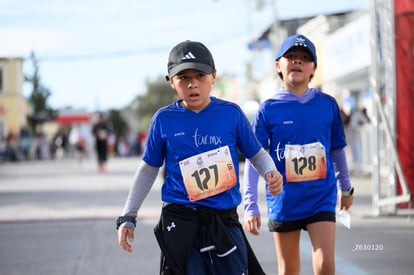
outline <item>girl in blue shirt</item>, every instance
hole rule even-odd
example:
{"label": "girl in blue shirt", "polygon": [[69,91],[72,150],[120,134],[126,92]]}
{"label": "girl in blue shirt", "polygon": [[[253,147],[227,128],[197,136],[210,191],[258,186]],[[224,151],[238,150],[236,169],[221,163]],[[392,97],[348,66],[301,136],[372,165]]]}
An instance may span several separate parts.
{"label": "girl in blue shirt", "polygon": [[[264,148],[268,149],[273,160],[284,178],[283,191],[277,196],[266,195],[268,209],[269,229],[273,233],[276,249],[279,274],[300,274],[300,258],[299,243],[301,229],[307,230],[313,247],[313,266],[314,274],[335,274],[334,252],[335,242],[335,217],[338,185],[341,192],[339,203],[339,209],[349,209],[353,200],[344,149],[346,143],[343,127],[338,106],[334,98],[308,86],[315,72],[317,65],[317,58],[314,44],[303,35],[293,35],[284,41],[277,55],[275,64],[277,72],[284,84],[282,89],[261,105],[253,124],[254,132]],[[258,234],[257,228],[260,227],[260,215],[257,203],[257,173],[247,160],[244,195],[245,229],[254,234]]]}

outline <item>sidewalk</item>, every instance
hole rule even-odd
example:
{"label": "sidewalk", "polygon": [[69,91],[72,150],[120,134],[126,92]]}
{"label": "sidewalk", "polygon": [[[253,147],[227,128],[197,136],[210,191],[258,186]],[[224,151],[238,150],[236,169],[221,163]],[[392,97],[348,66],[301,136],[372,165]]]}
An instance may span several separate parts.
{"label": "sidewalk", "polygon": [[[406,220],[410,221],[414,219],[414,209],[399,208],[399,207],[393,204],[382,206],[380,210],[376,207],[373,201],[374,197],[373,195],[375,191],[374,183],[373,178],[365,173],[365,175],[357,176],[351,174],[351,184],[355,187],[354,200],[353,204],[349,213],[353,216],[361,218],[374,218],[378,220],[381,219],[391,218],[394,220],[399,220],[403,221]],[[380,184],[382,189],[380,192],[386,192],[386,188],[391,189],[388,186],[387,179],[382,179]],[[386,200],[388,197],[382,197],[381,200]]]}
{"label": "sidewalk", "polygon": [[121,214],[135,170],[139,163],[139,159],[111,159],[109,163],[109,173],[99,175],[94,158],[79,162],[71,160],[7,163],[0,164],[0,240],[2,244],[0,251],[0,274],[15,275],[27,274],[36,275],[90,275],[137,274],[157,274],[159,262],[159,250],[152,230],[156,222],[155,218],[160,208],[160,201],[156,191],[160,186],[157,182],[149,196],[149,201],[144,203],[142,212],[145,218],[137,221],[136,240],[133,245],[134,253],[127,253],[120,248],[117,241],[117,233],[115,227],[115,218]]}
{"label": "sidewalk", "polygon": [[[161,208],[160,193],[162,172],[158,178],[140,210],[132,255],[119,248],[115,226],[115,218],[121,214],[136,169],[140,162],[140,158],[117,158],[108,161],[109,172],[104,174],[98,173],[95,161],[91,159],[80,162],[72,160],[8,163],[0,163],[0,240],[2,244],[0,251],[0,273],[10,275],[33,274],[72,275],[158,274],[159,266],[159,249],[153,233]],[[390,261],[408,261],[412,247],[412,224],[403,219],[386,217],[366,219],[371,211],[371,178],[352,177],[352,183],[355,187],[355,202],[350,211],[352,230],[338,224],[337,255],[338,259],[337,266],[338,275],[353,274],[390,274],[388,273],[365,273],[360,270],[392,269],[392,263],[375,262],[378,257],[390,259]],[[247,235],[268,275],[275,275],[275,254],[272,236],[267,230],[266,215],[262,215],[262,228],[259,236]],[[352,251],[354,244],[362,242],[367,243],[379,243],[387,247],[386,254],[356,254]],[[311,247],[306,234],[301,235],[301,254],[303,267],[311,266]],[[265,208],[263,188],[259,188],[263,193],[259,193],[262,213]],[[303,268],[303,275],[311,274],[310,268]],[[402,255],[395,254],[403,248]]]}
{"label": "sidewalk", "polygon": [[[110,160],[108,173],[102,174],[97,173],[96,164],[93,159],[88,159],[81,162],[70,160],[38,161],[14,163],[4,163],[0,165],[0,221],[23,221],[53,219],[109,219],[120,215],[136,169],[140,162],[140,158],[117,158]],[[372,212],[371,194],[372,190],[372,181],[370,177],[352,177],[351,181],[355,188],[355,198],[350,213],[358,217],[371,216]],[[160,210],[160,199],[155,200],[146,200],[140,212],[140,216],[148,218],[157,218]],[[158,196],[162,181],[162,174],[161,172],[149,196]],[[241,178],[243,175],[243,168],[241,167]]]}
{"label": "sidewalk", "polygon": [[[0,221],[26,221],[49,220],[82,219],[113,219],[121,214],[135,171],[141,159],[135,158],[117,158],[109,161],[109,173],[98,173],[97,166],[94,159],[87,159],[80,162],[74,159],[38,161],[11,163],[4,163],[0,165]],[[157,214],[159,210],[159,205],[146,204],[141,213],[149,217]],[[157,191],[161,186],[159,179],[153,186],[153,191]]]}
{"label": "sidewalk", "polygon": [[351,216],[363,217],[372,216],[373,211],[372,210],[372,181],[371,177],[363,176],[351,176],[350,180],[355,189],[354,194],[354,201],[351,207],[350,212]]}

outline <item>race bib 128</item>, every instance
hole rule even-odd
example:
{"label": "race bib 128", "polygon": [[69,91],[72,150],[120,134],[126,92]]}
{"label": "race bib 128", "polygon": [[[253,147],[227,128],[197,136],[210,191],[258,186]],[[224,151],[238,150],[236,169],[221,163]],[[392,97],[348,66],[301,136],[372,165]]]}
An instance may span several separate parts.
{"label": "race bib 128", "polygon": [[326,154],[324,146],[319,142],[312,143],[303,145],[291,145],[289,144],[285,145],[285,156],[286,178],[288,182],[295,182],[315,180],[322,179],[326,177],[327,164],[326,163]]}

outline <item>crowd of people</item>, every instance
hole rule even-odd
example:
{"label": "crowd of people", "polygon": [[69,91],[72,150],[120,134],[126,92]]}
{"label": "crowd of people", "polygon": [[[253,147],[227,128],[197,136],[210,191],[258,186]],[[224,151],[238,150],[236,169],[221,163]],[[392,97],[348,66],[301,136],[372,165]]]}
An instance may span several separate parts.
{"label": "crowd of people", "polygon": [[0,137],[0,161],[13,161],[11,162],[26,160],[32,160],[34,159],[39,160],[48,159],[52,154],[49,140],[48,139],[44,132],[38,132],[32,136],[31,132],[26,128],[22,128],[19,133],[9,132],[7,136]]}
{"label": "crowd of people", "polygon": [[[0,137],[0,162],[12,162],[36,160],[49,160],[69,158],[75,158],[81,160],[96,155],[102,157],[104,153],[108,155],[104,157],[122,157],[139,156],[142,152],[142,146],[145,141],[145,132],[134,133],[130,133],[126,136],[118,136],[112,131],[108,130],[105,134],[105,143],[103,144],[98,139],[94,139],[96,133],[85,125],[75,124],[70,126],[65,125],[58,128],[51,136],[42,131],[38,131],[34,134],[27,128],[23,128],[17,133],[11,131],[4,137]],[[99,135],[102,137],[102,130]],[[99,152],[96,150],[99,146]],[[106,169],[101,167],[102,171]]]}

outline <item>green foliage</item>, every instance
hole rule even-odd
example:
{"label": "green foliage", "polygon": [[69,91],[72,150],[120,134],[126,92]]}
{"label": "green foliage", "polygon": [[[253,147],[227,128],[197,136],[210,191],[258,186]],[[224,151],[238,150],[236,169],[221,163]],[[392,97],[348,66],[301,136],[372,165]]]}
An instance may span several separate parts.
{"label": "green foliage", "polygon": [[176,98],[176,93],[171,87],[169,82],[167,82],[163,76],[159,76],[154,82],[147,81],[147,91],[145,95],[139,96],[137,98],[138,104],[137,111],[137,115],[140,119],[140,129],[148,129],[151,119],[153,115],[160,107],[165,106],[173,102]]}
{"label": "green foliage", "polygon": [[112,109],[114,110],[111,110],[108,117],[108,121],[111,126],[112,126],[112,130],[114,131],[115,135],[119,137],[124,135],[127,134],[128,130],[129,130],[128,125],[126,121],[123,117],[119,110]]}
{"label": "green foliage", "polygon": [[51,94],[51,91],[41,83],[41,78],[40,78],[38,61],[36,58],[34,53],[32,51],[30,58],[33,68],[33,74],[29,76],[26,76],[26,80],[32,84],[32,90],[30,95],[28,99],[31,109],[31,111],[28,116],[28,120],[32,133],[36,131],[38,125],[40,125],[44,122],[55,117],[57,112],[49,106],[47,101]]}

